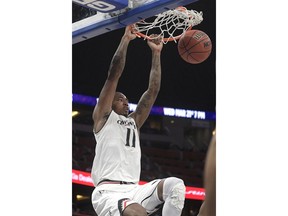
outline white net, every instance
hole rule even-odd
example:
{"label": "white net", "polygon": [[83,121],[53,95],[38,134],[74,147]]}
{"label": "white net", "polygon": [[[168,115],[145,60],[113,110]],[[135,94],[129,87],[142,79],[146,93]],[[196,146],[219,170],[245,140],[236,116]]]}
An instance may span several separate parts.
{"label": "white net", "polygon": [[166,42],[172,41],[177,42],[177,41],[185,31],[199,24],[203,21],[203,16],[202,12],[198,12],[194,10],[189,10],[184,7],[178,7],[175,9],[166,11],[151,18],[144,20],[142,20],[134,24],[135,29],[136,33],[139,37],[143,37],[145,39],[152,38],[148,36],[152,34],[157,34],[157,37],[163,37],[163,43],[168,43]]}

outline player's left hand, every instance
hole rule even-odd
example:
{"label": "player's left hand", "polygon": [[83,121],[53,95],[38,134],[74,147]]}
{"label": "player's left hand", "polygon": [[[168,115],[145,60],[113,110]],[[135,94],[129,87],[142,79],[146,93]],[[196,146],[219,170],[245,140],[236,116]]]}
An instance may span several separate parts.
{"label": "player's left hand", "polygon": [[133,27],[134,29],[133,25],[128,25],[127,27],[126,25],[125,31],[125,35],[130,39],[128,40],[132,40],[136,38],[136,34],[133,33]]}
{"label": "player's left hand", "polygon": [[150,40],[149,38],[147,42],[149,46],[152,50],[161,51],[163,47],[162,36],[155,34],[153,34],[149,36]]}

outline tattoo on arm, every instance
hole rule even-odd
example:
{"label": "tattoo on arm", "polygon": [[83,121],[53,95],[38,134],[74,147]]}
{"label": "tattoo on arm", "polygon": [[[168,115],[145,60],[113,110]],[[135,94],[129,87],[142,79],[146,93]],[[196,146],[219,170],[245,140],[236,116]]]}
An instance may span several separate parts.
{"label": "tattoo on arm", "polygon": [[148,91],[144,93],[143,96],[140,101],[138,105],[137,104],[137,108],[136,110],[137,114],[141,114],[143,110],[146,110],[152,106],[153,102],[152,100],[151,102],[152,96]]}
{"label": "tattoo on arm", "polygon": [[124,40],[123,37],[112,59],[109,70],[108,76],[114,78],[115,76],[119,78],[123,72],[126,60],[126,56],[128,45],[130,41],[128,40]]}
{"label": "tattoo on arm", "polygon": [[109,78],[113,78],[120,77],[124,68],[125,60],[126,59],[122,59],[124,58],[118,55],[115,55],[113,58],[111,63],[110,66],[109,70],[108,75]]}

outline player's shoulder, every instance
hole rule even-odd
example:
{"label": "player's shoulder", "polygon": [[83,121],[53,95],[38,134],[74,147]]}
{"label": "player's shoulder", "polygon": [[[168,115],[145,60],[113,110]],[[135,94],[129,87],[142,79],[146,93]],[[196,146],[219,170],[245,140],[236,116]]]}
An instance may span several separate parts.
{"label": "player's shoulder", "polygon": [[128,118],[131,118],[135,120],[135,112],[131,112],[128,116]]}

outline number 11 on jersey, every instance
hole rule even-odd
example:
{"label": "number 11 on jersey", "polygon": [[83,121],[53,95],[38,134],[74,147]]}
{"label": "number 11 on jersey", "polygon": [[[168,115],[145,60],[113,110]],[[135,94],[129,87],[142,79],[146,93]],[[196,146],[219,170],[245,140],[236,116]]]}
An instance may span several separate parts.
{"label": "number 11 on jersey", "polygon": [[[127,128],[126,143],[125,147],[126,146],[133,147],[135,148],[135,139],[136,139],[135,135],[135,131],[133,129]],[[132,131],[132,136],[130,136],[131,134]]]}

